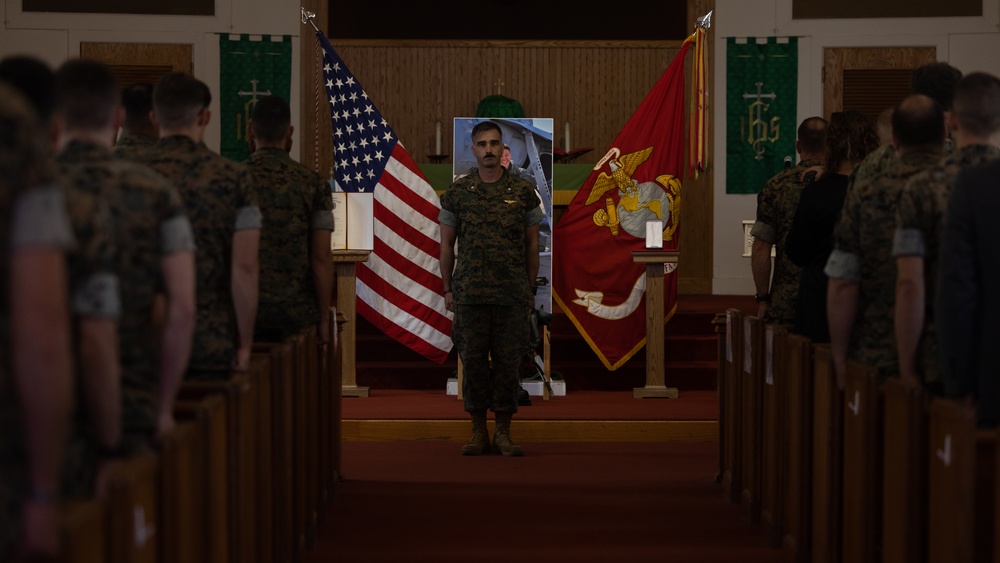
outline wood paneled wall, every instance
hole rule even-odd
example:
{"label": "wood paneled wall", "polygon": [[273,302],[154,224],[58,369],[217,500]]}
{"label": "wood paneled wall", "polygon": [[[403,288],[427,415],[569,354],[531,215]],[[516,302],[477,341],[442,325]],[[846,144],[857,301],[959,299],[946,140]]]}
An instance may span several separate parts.
{"label": "wood paneled wall", "polygon": [[[497,93],[519,100],[528,117],[551,117],[554,121],[554,146],[565,148],[564,123],[570,123],[571,150],[591,146],[594,150],[573,161],[577,163],[596,163],[680,49],[680,41],[648,42],[436,41],[339,40],[331,37],[331,43],[360,82],[416,162],[429,162],[428,155],[434,153],[435,123],[442,122],[442,151],[450,154],[452,118],[475,115],[479,100]],[[680,292],[685,293],[711,293],[712,265],[712,185],[710,172],[697,180],[685,179],[681,217]],[[315,43],[306,36],[303,40],[302,161],[328,176],[330,167],[329,116],[318,80],[321,56]],[[310,0],[317,25],[325,20],[325,6]],[[713,2],[697,1],[694,13],[701,15]],[[708,45],[713,43],[710,29]]]}

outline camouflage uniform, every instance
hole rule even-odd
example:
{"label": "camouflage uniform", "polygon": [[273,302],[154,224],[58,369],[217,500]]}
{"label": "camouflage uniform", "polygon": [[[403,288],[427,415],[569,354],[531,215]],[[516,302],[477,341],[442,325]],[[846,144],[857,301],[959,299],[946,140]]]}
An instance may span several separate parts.
{"label": "camouflage uniform", "polygon": [[901,195],[896,217],[896,232],[893,245],[893,257],[918,256],[924,259],[925,300],[926,304],[924,327],[917,353],[917,365],[925,383],[941,384],[942,378],[934,319],[934,303],[939,257],[939,249],[949,197],[959,172],[970,167],[997,159],[1000,155],[1000,148],[990,145],[971,145],[957,150],[942,160],[933,168],[916,175],[910,179]]}
{"label": "camouflage uniform", "polygon": [[848,357],[876,368],[881,380],[890,375],[898,375],[898,359],[894,336],[894,313],[896,266],[892,256],[896,211],[903,188],[910,178],[934,165],[941,157],[940,153],[912,153],[900,158],[896,167],[872,177],[858,181],[848,190],[843,211],[834,230],[834,249],[824,270],[828,277],[860,283],[860,289],[857,317],[851,331]]}
{"label": "camouflage uniform", "polygon": [[15,541],[19,534],[19,521],[25,494],[29,489],[21,408],[14,391],[11,358],[9,295],[9,263],[11,251],[32,246],[45,246],[68,250],[72,247],[73,240],[62,193],[56,185],[20,193],[4,190],[0,195],[0,289],[0,401],[0,514],[0,561],[11,560]]}
{"label": "camouflage uniform", "polygon": [[151,440],[155,434],[159,385],[160,338],[153,317],[154,297],[162,290],[160,260],[173,252],[194,250],[193,236],[178,193],[163,177],[146,167],[114,158],[110,150],[90,143],[72,142],[57,157],[60,174],[76,187],[104,200],[111,211],[111,229],[119,247],[115,257],[115,265],[121,286],[120,290],[123,313],[118,325],[119,350],[122,380],[123,430],[126,434],[144,436]]}
{"label": "camouflage uniform", "polygon": [[[71,226],[77,243],[76,249],[69,254],[68,271],[71,292],[70,307],[74,318],[102,318],[120,320],[122,311],[116,261],[119,246],[112,228],[111,212],[99,189],[80,179],[60,173],[59,179],[65,198]],[[63,481],[64,492],[71,496],[90,496],[97,463],[96,446],[88,431],[92,419],[78,384],[76,423],[71,431],[66,457],[67,472]]]}
{"label": "camouflage uniform", "polygon": [[176,135],[161,138],[153,148],[142,155],[142,160],[173,183],[179,192],[192,227],[198,251],[196,255],[197,285],[197,317],[188,377],[227,379],[234,363],[238,336],[231,286],[232,239],[236,230],[261,229],[261,219],[252,177],[244,165],[228,160],[187,136]]}
{"label": "camouflage uniform", "polygon": [[801,268],[790,261],[785,253],[786,240],[791,228],[803,186],[802,175],[806,169],[822,164],[815,160],[805,160],[795,166],[780,172],[770,179],[758,196],[756,220],[751,230],[751,235],[775,246],[774,268],[770,288],[771,302],[765,315],[765,320],[770,322],[790,324],[794,322]]}
{"label": "camouflage uniform", "polygon": [[310,252],[312,230],[333,231],[332,199],[329,186],[318,174],[290,158],[286,151],[275,148],[260,148],[251,155],[246,163],[258,188],[258,197],[263,217],[263,225],[260,244],[260,269],[259,302],[255,328],[279,339],[321,320],[314,287]]}
{"label": "camouflage uniform", "polygon": [[440,223],[457,228],[458,257],[452,285],[455,314],[452,333],[464,370],[463,389],[464,407],[467,412],[491,410],[500,413],[516,413],[520,385],[519,370],[529,339],[528,315],[532,300],[525,258],[525,229],[542,221],[540,202],[532,184],[505,171],[499,181],[493,184],[482,183],[476,170],[452,184],[441,197]]}
{"label": "camouflage uniform", "polygon": [[137,135],[124,135],[118,139],[114,148],[114,155],[119,158],[136,162],[140,161],[142,154],[152,148],[156,144],[156,139],[149,137]]}

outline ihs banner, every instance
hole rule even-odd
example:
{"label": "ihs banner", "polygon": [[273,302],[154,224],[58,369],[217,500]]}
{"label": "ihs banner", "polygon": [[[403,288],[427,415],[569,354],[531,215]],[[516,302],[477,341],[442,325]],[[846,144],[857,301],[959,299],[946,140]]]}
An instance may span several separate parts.
{"label": "ihs banner", "polygon": [[767,180],[782,169],[788,161],[792,166],[798,161],[795,147],[797,123],[797,37],[781,38],[769,37],[743,39],[729,38],[727,44],[727,92],[726,193],[759,193]]}
{"label": "ihs banner", "polygon": [[221,143],[220,152],[223,156],[241,162],[248,158],[250,151],[247,134],[247,125],[252,114],[253,107],[260,98],[269,95],[281,96],[289,103],[292,61],[292,47],[291,36],[275,37],[268,35],[258,36],[221,34],[220,39],[220,103]]}

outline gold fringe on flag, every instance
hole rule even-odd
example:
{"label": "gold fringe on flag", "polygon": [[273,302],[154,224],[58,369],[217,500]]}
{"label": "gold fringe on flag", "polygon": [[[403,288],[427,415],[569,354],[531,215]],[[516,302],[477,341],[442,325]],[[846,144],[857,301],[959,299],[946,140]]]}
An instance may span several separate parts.
{"label": "gold fringe on flag", "polygon": [[706,106],[707,108],[707,57],[706,40],[707,30],[710,26],[712,11],[705,16],[698,19],[695,32],[684,41],[694,43],[692,76],[689,115],[689,156],[688,161],[695,180],[707,169],[708,164]]}

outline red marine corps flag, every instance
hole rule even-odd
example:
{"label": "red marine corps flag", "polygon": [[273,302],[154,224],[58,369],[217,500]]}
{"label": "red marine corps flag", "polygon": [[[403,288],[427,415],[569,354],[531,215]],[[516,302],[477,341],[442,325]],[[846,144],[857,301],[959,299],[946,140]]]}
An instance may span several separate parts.
{"label": "red marine corps flag", "polygon": [[[616,370],[644,346],[646,333],[645,290],[645,265],[633,262],[632,251],[645,249],[646,221],[663,220],[663,250],[678,250],[678,215],[686,145],[684,131],[685,56],[692,44],[694,34],[682,47],[672,62],[615,139],[554,227],[553,278],[553,297],[609,370]],[[666,319],[676,310],[677,277],[672,264],[668,264],[664,280]]]}

